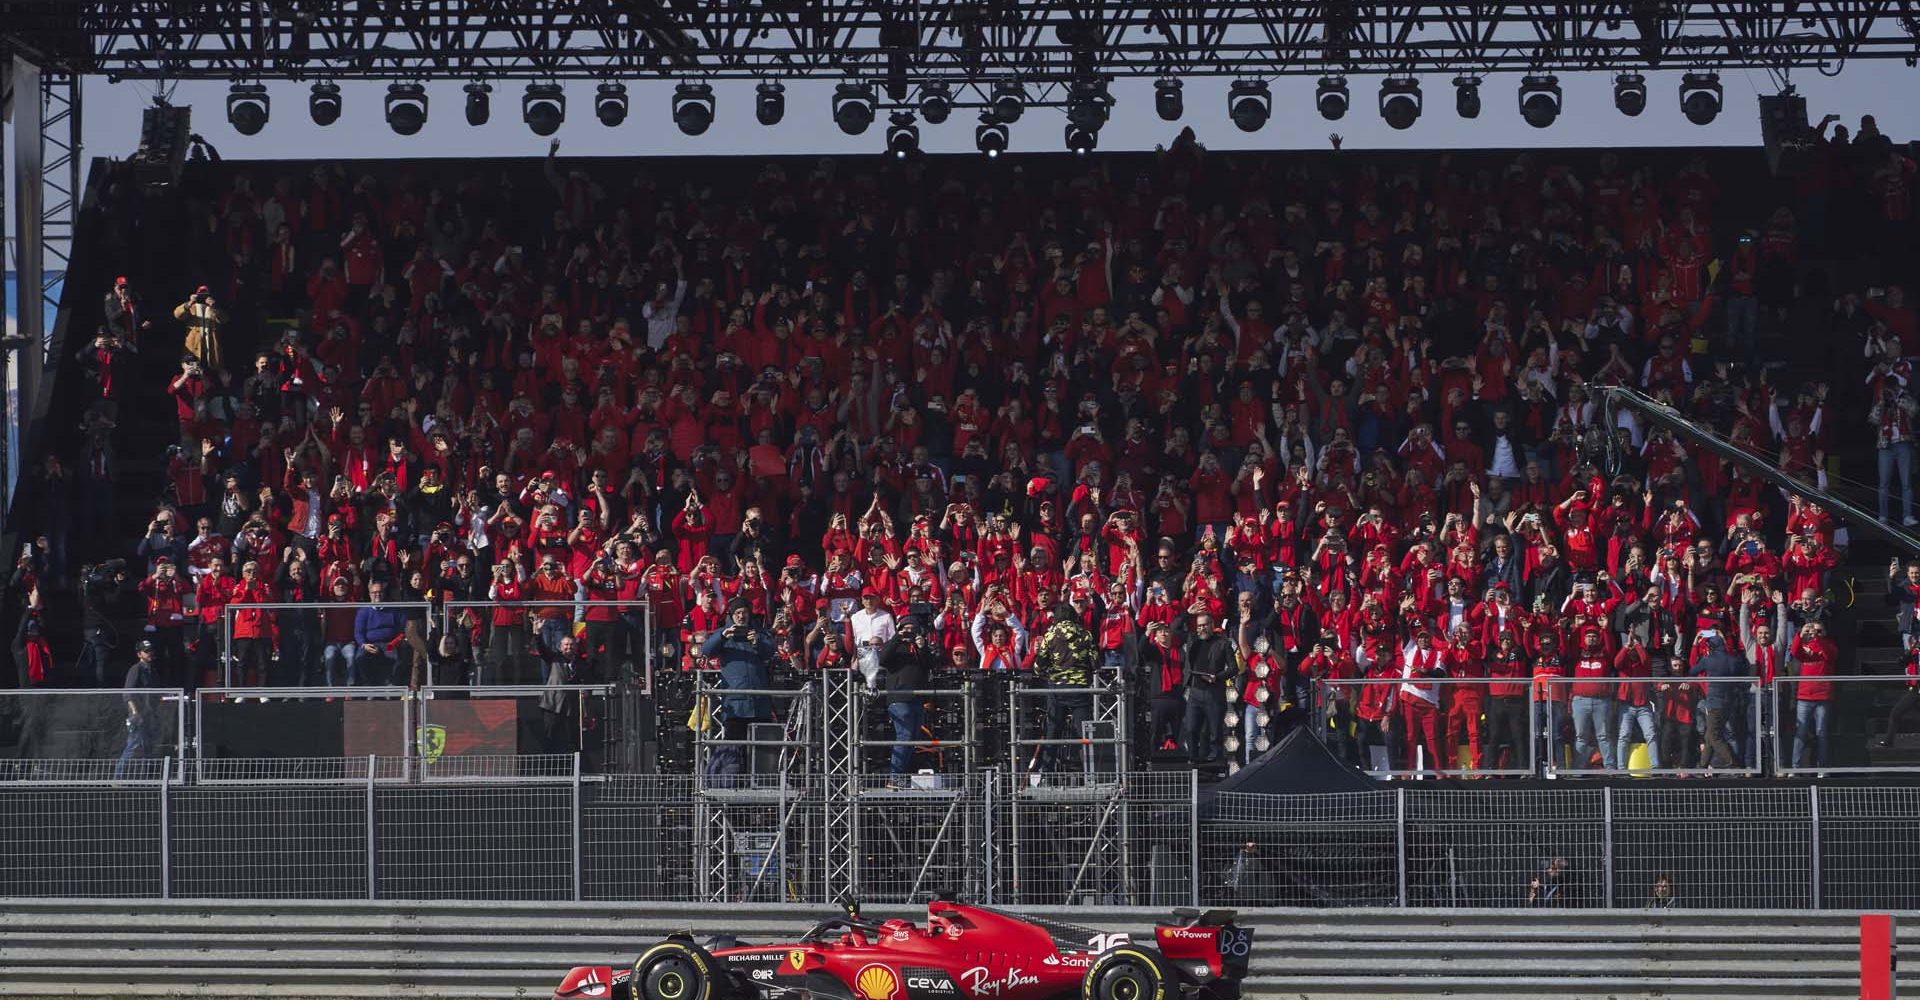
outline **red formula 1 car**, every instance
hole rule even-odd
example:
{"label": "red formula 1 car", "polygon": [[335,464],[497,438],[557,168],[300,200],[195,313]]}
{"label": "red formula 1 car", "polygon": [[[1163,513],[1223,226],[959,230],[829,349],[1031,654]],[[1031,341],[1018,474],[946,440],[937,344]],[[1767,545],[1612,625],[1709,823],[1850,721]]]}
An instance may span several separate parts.
{"label": "red formula 1 car", "polygon": [[1252,931],[1234,925],[1231,910],[1175,910],[1173,923],[1155,926],[1150,939],[1142,940],[945,900],[930,901],[924,927],[905,920],[864,920],[854,904],[843,915],[821,921],[795,943],[748,945],[726,937],[698,945],[690,934],[677,934],[641,952],[631,970],[589,966],[572,969],[555,992],[555,1000],[1059,1000],[1076,996],[1089,1000],[1236,1000],[1248,968]]}

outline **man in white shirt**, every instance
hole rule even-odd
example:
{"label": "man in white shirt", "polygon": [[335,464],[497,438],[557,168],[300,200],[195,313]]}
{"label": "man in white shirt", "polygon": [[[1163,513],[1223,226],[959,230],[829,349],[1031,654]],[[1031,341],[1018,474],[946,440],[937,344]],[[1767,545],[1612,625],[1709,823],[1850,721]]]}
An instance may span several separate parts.
{"label": "man in white shirt", "polygon": [[849,616],[848,621],[855,657],[855,665],[865,679],[869,690],[876,690],[880,671],[879,656],[880,649],[893,638],[896,629],[894,616],[882,605],[880,592],[868,586],[861,594],[861,609]]}

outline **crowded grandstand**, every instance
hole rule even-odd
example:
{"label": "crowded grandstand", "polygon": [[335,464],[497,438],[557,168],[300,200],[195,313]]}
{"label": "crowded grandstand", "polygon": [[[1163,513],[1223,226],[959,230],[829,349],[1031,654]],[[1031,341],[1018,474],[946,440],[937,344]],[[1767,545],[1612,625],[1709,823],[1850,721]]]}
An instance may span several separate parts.
{"label": "crowded grandstand", "polygon": [[[1761,730],[1779,726],[1787,764],[1824,770],[1832,756],[1829,675],[1857,673],[1834,616],[1897,618],[1902,648],[1911,644],[1920,562],[1892,565],[1885,610],[1841,580],[1851,532],[1833,510],[1615,400],[1631,389],[1807,485],[1876,498],[1881,522],[1914,526],[1912,502],[1914,154],[1862,118],[1855,129],[1826,122],[1803,177],[1769,177],[1758,150],[1463,153],[1426,155],[1213,153],[1186,129],[1153,155],[586,161],[563,156],[494,165],[238,162],[197,141],[174,198],[151,198],[126,177],[101,188],[103,273],[70,341],[89,399],[27,483],[14,652],[21,686],[317,688],[595,684],[655,691],[663,730],[689,724],[734,741],[785,711],[778,698],[730,696],[703,717],[687,675],[708,670],[716,690],[797,687],[825,670],[853,670],[892,725],[891,772],[909,774],[952,716],[929,715],[914,693],[980,678],[1068,689],[1120,677],[1138,757],[1224,770],[1298,728],[1372,772],[1583,770],[1750,771],[1774,755]],[[1912,688],[1859,702],[1849,730],[1892,746],[1920,705]],[[1046,737],[1078,736],[1087,708],[1062,698],[1047,710]]]}

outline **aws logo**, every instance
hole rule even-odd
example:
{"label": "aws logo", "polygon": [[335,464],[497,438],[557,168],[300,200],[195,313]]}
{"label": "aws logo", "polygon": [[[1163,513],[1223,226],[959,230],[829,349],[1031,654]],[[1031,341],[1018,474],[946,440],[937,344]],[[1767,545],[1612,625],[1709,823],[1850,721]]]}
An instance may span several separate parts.
{"label": "aws logo", "polygon": [[900,985],[898,977],[889,967],[877,964],[871,964],[861,968],[855,975],[853,985],[857,1000],[895,1000],[899,992]]}

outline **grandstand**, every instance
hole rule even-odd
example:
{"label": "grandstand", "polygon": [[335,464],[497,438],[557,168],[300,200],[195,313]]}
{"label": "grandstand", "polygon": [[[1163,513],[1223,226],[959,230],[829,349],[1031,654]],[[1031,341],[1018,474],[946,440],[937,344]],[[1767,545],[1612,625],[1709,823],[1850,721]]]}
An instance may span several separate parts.
{"label": "grandstand", "polygon": [[[1764,144],[1742,148],[1217,152],[1175,122],[1157,152],[1090,154],[1107,107],[1066,38],[1035,44],[1032,112],[1066,106],[1069,152],[1007,152],[1002,87],[983,85],[981,156],[925,155],[898,129],[880,152],[742,159],[626,157],[297,161],[226,158],[164,109],[134,160],[92,162],[77,197],[44,385],[19,403],[21,480],[8,508],[10,688],[0,694],[1,819],[23,862],[0,869],[0,896],[911,902],[938,890],[1017,905],[1670,907],[1798,910],[1920,907],[1920,624],[1912,479],[1916,149],[1864,118],[1767,126]],[[836,100],[933,120],[928,87],[888,95],[886,73]],[[73,73],[183,72],[137,47],[97,51]],[[713,106],[683,87],[673,119],[690,136],[712,124]],[[242,81],[226,106],[237,130],[268,109]],[[523,118],[539,133],[552,90],[530,85]],[[232,67],[195,49],[184,71],[211,79]],[[413,91],[396,89],[386,117],[404,132]],[[593,75],[563,60],[541,79]],[[1286,71],[1337,69],[1323,52]]]}

